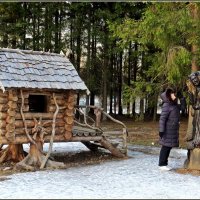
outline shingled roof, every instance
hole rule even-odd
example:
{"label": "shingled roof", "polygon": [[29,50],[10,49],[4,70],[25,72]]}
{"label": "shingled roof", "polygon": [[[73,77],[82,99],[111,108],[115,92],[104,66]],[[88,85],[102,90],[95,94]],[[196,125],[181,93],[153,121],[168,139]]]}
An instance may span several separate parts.
{"label": "shingled roof", "polygon": [[44,52],[25,50],[12,49],[0,48],[0,86],[3,91],[7,88],[28,88],[49,89],[84,90],[89,90],[85,84],[81,79],[76,70],[70,61],[64,56],[59,54]]}

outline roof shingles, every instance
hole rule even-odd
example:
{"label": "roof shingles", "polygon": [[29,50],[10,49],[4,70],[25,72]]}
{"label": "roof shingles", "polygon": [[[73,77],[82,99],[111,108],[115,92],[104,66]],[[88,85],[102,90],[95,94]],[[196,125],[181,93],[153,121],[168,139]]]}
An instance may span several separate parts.
{"label": "roof shingles", "polygon": [[88,88],[78,74],[74,67],[67,58],[59,54],[43,52],[13,49],[0,49],[0,84],[2,91],[6,88],[27,88],[50,89],[62,89],[83,90],[87,90],[88,93]]}

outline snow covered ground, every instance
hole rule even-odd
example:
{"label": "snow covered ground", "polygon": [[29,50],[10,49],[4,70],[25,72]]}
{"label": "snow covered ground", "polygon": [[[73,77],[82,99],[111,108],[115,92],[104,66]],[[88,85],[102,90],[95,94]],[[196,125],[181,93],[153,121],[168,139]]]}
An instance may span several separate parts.
{"label": "snow covered ground", "polygon": [[[196,176],[179,174],[173,171],[160,172],[157,165],[158,159],[159,148],[153,147],[129,146],[128,154],[130,158],[125,160],[115,161],[109,161],[99,164],[76,167],[60,170],[42,171],[21,173],[8,176],[9,179],[0,182],[0,198],[3,199],[128,199],[145,199],[200,199],[200,177]],[[170,156],[169,162],[170,166],[177,168],[182,167],[186,156],[186,150],[180,149],[173,149]],[[86,150],[86,147],[79,143],[55,143],[54,148],[57,152],[76,151]],[[151,154],[144,153],[149,151]]]}

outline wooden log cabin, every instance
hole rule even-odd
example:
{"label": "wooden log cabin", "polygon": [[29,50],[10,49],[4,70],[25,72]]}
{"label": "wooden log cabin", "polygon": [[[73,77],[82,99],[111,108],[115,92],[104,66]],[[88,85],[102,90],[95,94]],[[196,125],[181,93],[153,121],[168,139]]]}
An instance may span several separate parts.
{"label": "wooden log cabin", "polygon": [[[13,159],[19,161],[20,165],[29,169],[26,163],[33,165],[38,165],[38,161],[44,160],[39,165],[44,168],[50,155],[50,151],[46,157],[42,154],[43,144],[49,142],[52,150],[52,142],[59,142],[80,141],[92,150],[96,149],[99,145],[91,144],[90,141],[99,141],[103,146],[111,151],[115,155],[121,157],[125,156],[111,145],[103,136],[103,132],[96,128],[89,130],[83,127],[79,128],[74,126],[74,114],[77,92],[82,91],[89,93],[88,88],[78,74],[71,62],[64,56],[59,54],[44,52],[25,50],[0,48],[0,53],[0,138],[0,145],[8,145],[7,151],[0,151],[0,163],[5,161],[5,158]],[[31,144],[28,157],[23,155],[23,146],[26,142]]]}
{"label": "wooden log cabin", "polygon": [[55,134],[54,141],[66,141],[72,139],[72,131],[74,116],[74,106],[76,103],[76,94],[79,90],[88,91],[88,89],[83,81],[82,81],[73,65],[65,56],[58,54],[43,52],[26,50],[8,49],[0,49],[0,131],[0,144],[11,144],[9,143],[18,144],[28,143],[31,141],[27,136],[26,131],[31,134],[35,124],[34,120],[42,119],[42,123],[44,124],[45,132],[44,141],[49,142],[52,129],[52,123],[53,116],[56,110],[56,102],[59,108],[56,118],[55,127]]}

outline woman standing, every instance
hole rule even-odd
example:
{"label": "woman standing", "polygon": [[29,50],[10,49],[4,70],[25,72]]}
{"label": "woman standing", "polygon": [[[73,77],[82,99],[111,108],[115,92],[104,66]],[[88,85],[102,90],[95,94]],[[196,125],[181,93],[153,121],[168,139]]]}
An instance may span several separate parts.
{"label": "woman standing", "polygon": [[159,142],[162,146],[160,151],[159,160],[159,166],[161,170],[171,170],[171,169],[168,165],[168,159],[170,152],[173,147],[178,147],[179,145],[179,129],[180,113],[180,109],[177,102],[177,99],[175,91],[171,88],[167,88],[161,95],[161,98],[163,102],[161,116],[160,114],[159,125],[159,134],[160,138]]}

